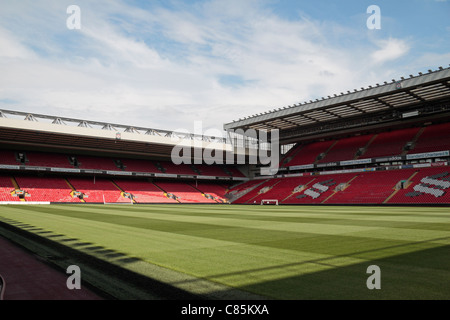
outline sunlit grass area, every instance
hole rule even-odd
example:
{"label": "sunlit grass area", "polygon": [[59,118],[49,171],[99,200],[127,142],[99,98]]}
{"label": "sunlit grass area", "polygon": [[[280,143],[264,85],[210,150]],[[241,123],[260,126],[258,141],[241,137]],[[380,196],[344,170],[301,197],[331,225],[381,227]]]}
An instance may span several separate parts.
{"label": "sunlit grass area", "polygon": [[[154,266],[214,283],[273,299],[450,299],[450,217],[449,208],[399,207],[332,207],[310,206],[156,205],[141,206],[121,205],[53,205],[49,206],[0,206],[0,220],[148,276],[161,279]],[[379,266],[381,289],[369,290],[366,282],[371,275],[366,270],[373,265]]]}

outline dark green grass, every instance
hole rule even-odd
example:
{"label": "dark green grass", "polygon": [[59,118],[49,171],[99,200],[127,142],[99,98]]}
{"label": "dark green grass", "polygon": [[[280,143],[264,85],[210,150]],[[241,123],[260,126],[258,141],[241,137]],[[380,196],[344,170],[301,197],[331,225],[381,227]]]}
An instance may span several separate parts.
{"label": "dark green grass", "polygon": [[[450,299],[450,214],[448,208],[354,207],[212,206],[168,205],[135,206],[54,205],[50,206],[0,206],[0,220],[4,221],[137,272],[156,278],[154,265],[230,287],[275,299]],[[369,290],[366,285],[367,267],[377,265],[381,270],[381,290]]]}

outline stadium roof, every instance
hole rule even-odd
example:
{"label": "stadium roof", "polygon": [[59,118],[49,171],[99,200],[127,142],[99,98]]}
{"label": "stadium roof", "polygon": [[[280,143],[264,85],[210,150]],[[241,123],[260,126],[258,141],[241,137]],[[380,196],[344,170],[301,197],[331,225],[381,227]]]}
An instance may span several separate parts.
{"label": "stadium roof", "polygon": [[233,151],[231,147],[224,138],[199,135],[183,132],[178,132],[114,124],[101,122],[51,116],[39,114],[5,110],[0,110],[0,144],[9,148],[26,148],[61,150],[65,152],[89,152],[100,153],[140,155],[148,157],[166,158],[171,156],[174,146],[187,147],[194,149],[210,149],[223,150],[224,153]]}
{"label": "stadium roof", "polygon": [[393,79],[389,82],[350,91],[333,96],[286,107],[241,119],[224,125],[224,129],[228,131],[247,130],[251,129],[271,131],[276,129],[280,130],[280,143],[290,143],[313,137],[325,136],[326,131],[329,135],[339,130],[343,132],[354,127],[360,129],[375,124],[391,125],[397,123],[400,119],[404,122],[419,118],[423,120],[439,117],[450,117],[450,110],[448,106],[450,99],[450,68],[441,68],[435,71],[430,70],[425,74],[420,73],[416,76],[410,75],[407,79],[403,77],[399,80]]}
{"label": "stadium roof", "polygon": [[[280,145],[307,140],[326,138],[340,134],[351,134],[360,133],[366,130],[384,129],[389,126],[416,125],[421,123],[450,120],[450,68],[442,68],[438,70],[399,80],[392,79],[391,83],[378,84],[374,87],[364,88],[322,99],[282,108],[229,123],[224,125],[224,129],[230,132],[240,130],[280,130]],[[196,149],[222,149],[225,153],[233,151],[230,141],[221,137],[211,137],[170,131],[69,118],[6,110],[0,109],[0,145],[17,148],[25,147],[69,151],[139,155],[150,157],[169,158],[174,146],[182,144]],[[248,152],[234,148],[234,153],[239,152]]]}

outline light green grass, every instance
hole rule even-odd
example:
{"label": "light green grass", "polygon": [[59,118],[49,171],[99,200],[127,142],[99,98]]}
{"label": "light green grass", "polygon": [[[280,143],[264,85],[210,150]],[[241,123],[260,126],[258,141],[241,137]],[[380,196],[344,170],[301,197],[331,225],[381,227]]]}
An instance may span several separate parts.
{"label": "light green grass", "polygon": [[[170,205],[130,206],[52,205],[48,206],[0,206],[0,219],[135,271],[155,277],[145,266],[145,262],[274,299],[450,299],[450,208],[357,207],[210,206]],[[366,285],[367,269],[371,264],[381,267],[381,290],[369,290]]]}

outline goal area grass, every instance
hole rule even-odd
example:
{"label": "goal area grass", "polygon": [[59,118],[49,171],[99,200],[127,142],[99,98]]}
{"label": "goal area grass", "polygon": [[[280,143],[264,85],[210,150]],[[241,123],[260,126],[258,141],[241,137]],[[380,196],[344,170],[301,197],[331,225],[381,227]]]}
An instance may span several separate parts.
{"label": "goal area grass", "polygon": [[[8,205],[0,207],[0,221],[12,225],[132,271],[211,298],[230,298],[229,291],[237,297],[258,297],[283,300],[334,299],[419,299],[450,300],[450,214],[448,208],[428,207],[261,206],[221,205],[143,205],[127,206],[105,205]],[[381,288],[370,289],[368,284],[376,280]],[[371,266],[379,267],[378,278],[374,278]]]}

